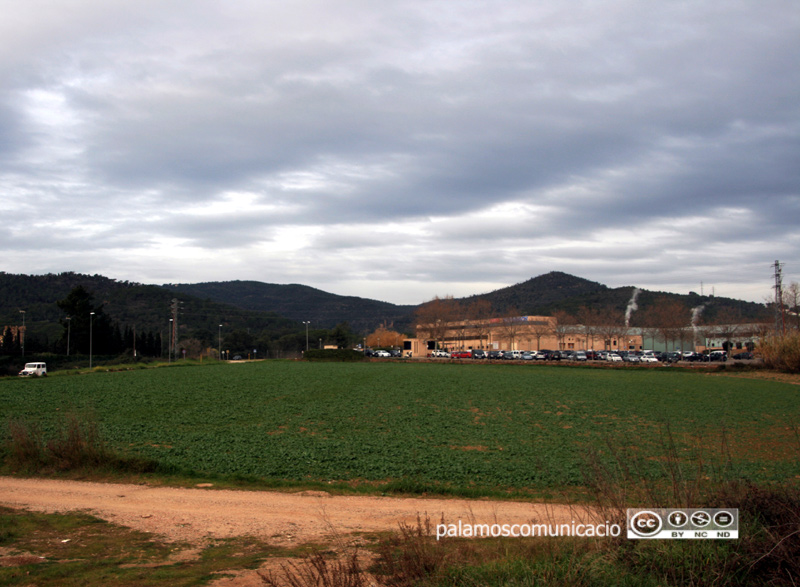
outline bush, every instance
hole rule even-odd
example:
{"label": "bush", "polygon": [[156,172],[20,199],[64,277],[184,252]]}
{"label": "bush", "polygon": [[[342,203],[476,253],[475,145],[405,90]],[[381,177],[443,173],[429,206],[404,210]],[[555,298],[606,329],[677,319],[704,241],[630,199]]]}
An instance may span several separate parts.
{"label": "bush", "polygon": [[783,336],[773,336],[762,340],[759,346],[759,352],[768,367],[782,371],[794,373],[800,372],[800,333],[796,332]]}
{"label": "bush", "polygon": [[90,417],[81,417],[69,413],[59,425],[54,435],[46,440],[41,428],[37,424],[18,419],[9,420],[8,435],[4,451],[7,463],[13,471],[22,471],[28,473],[83,470],[100,468],[133,473],[155,472],[162,468],[153,461],[136,457],[120,456],[111,451],[102,440],[96,421]]}

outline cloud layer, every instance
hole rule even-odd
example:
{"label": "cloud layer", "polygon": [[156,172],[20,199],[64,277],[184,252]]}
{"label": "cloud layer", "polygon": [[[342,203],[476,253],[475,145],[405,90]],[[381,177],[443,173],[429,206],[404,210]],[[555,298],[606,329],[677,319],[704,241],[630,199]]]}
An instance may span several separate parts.
{"label": "cloud layer", "polygon": [[303,283],[335,292],[415,304],[438,294],[473,295],[555,269],[611,284],[684,292],[714,285],[717,294],[760,301],[769,294],[771,262],[785,259],[788,278],[796,279],[800,236],[800,10],[793,1],[644,3],[631,1],[508,3],[434,0],[251,2],[138,2],[75,0],[58,4],[33,0],[6,4],[0,30],[0,211],[7,222],[0,236],[5,271],[31,273],[72,270],[155,283],[242,279]]}

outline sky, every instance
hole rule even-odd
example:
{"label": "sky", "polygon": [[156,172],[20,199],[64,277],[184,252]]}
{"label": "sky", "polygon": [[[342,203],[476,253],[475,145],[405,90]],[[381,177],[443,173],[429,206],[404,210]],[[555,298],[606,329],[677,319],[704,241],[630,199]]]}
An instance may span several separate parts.
{"label": "sky", "polygon": [[305,284],[334,293],[414,305],[445,294],[457,297],[488,292],[552,271],[562,271],[614,287],[629,286],[680,293],[695,292],[762,302],[772,295],[774,261],[782,261],[784,283],[800,280],[800,6],[795,0],[665,1],[329,0],[176,0],[0,0],[0,271],[37,274],[73,271],[144,283],[189,283],[236,280]]}

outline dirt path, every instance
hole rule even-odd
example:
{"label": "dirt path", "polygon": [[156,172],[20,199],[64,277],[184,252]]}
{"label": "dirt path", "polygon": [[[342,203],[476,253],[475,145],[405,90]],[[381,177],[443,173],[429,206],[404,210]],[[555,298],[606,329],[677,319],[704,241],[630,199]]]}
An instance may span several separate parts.
{"label": "dirt path", "polygon": [[206,539],[253,535],[276,545],[288,546],[311,542],[328,542],[334,535],[345,536],[353,533],[395,530],[400,522],[415,522],[417,515],[428,515],[436,523],[444,516],[447,523],[515,523],[537,522],[564,523],[586,519],[588,512],[567,506],[481,500],[347,496],[331,496],[324,492],[309,491],[294,493],[155,487],[136,485],[0,477],[0,505],[46,512],[86,511],[102,519],[131,528],[156,534],[167,540],[200,543]]}

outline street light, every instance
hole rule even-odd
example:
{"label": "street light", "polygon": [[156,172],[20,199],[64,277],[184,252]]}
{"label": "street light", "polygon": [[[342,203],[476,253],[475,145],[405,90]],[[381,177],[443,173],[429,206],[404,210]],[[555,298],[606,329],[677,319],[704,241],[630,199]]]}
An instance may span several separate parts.
{"label": "street light", "polygon": [[23,310],[18,311],[22,314],[23,319],[23,323],[22,332],[20,337],[22,357],[24,358],[25,354],[25,317],[27,311]]}
{"label": "street light", "polygon": [[68,327],[67,348],[67,356],[69,356],[70,346],[70,341],[71,321],[71,317],[67,317],[66,320],[68,323]]}
{"label": "street light", "polygon": [[221,338],[221,332],[222,324],[219,324],[218,341],[219,359],[222,360]]}
{"label": "street light", "polygon": [[310,350],[309,349],[309,340],[308,327],[311,322],[309,321],[302,321],[304,322],[302,323],[306,325],[306,351]]}
{"label": "street light", "polygon": [[92,316],[94,316],[96,312],[90,312],[90,366],[89,364],[90,370],[92,369],[93,353],[93,321]]}

